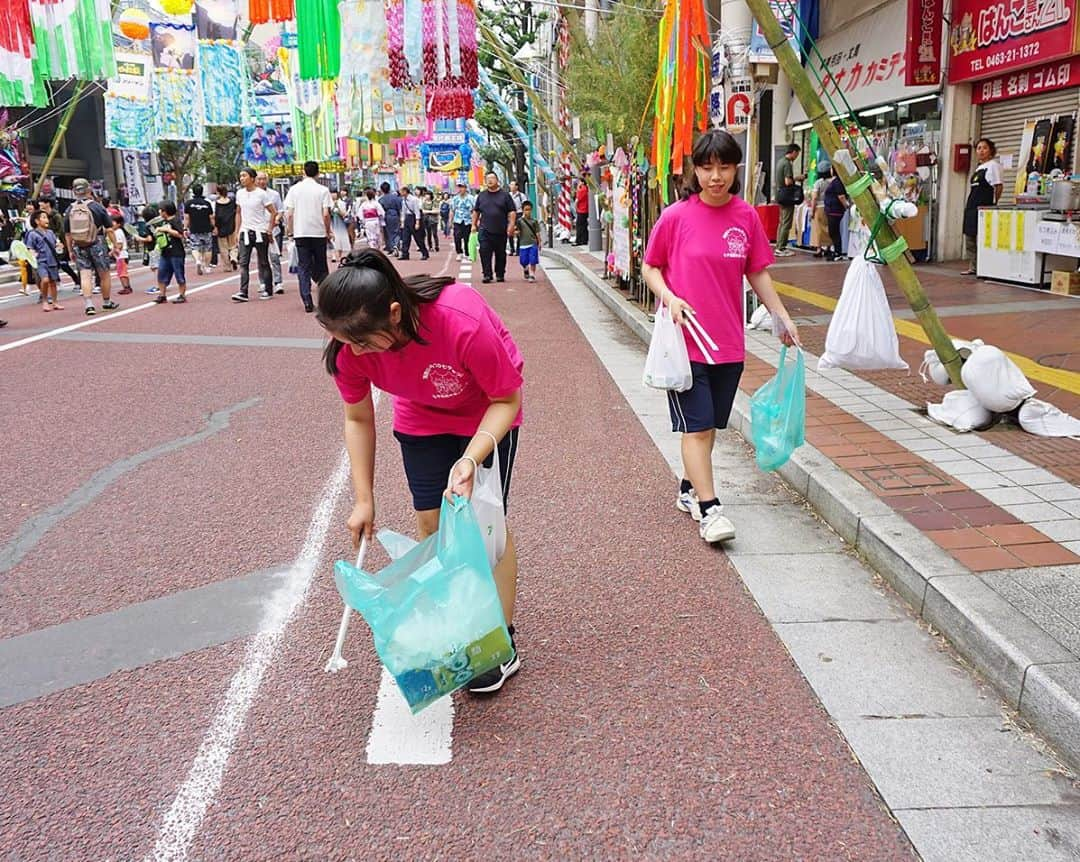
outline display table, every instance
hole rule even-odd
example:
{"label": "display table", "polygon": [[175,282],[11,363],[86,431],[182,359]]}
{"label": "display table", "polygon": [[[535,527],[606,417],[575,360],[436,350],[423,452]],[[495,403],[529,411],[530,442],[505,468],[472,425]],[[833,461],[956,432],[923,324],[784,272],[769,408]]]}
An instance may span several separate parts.
{"label": "display table", "polygon": [[1061,216],[1044,208],[1019,206],[1011,208],[980,208],[978,216],[978,243],[977,276],[1039,287],[1047,287],[1053,270],[1075,270],[1080,253],[1080,225],[1063,221]]}

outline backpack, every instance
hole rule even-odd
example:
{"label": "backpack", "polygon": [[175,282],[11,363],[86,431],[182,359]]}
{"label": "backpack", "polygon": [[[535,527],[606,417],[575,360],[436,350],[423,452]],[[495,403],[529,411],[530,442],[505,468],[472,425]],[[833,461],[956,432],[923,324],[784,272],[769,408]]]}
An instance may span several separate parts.
{"label": "backpack", "polygon": [[68,235],[76,246],[83,247],[89,247],[98,239],[99,229],[88,201],[82,200],[76,200],[68,210],[68,218],[69,226]]}

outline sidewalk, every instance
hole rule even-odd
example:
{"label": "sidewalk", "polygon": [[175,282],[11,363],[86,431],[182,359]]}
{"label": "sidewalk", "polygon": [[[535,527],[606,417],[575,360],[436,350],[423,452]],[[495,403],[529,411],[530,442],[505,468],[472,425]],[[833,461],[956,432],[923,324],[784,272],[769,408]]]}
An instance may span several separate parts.
{"label": "sidewalk", "polygon": [[[909,373],[876,372],[857,375],[844,371],[816,372],[816,352],[822,348],[828,317],[819,312],[838,296],[846,268],[838,263],[780,263],[773,271],[808,348],[807,443],[780,473],[844,539],[854,546],[928,622],[944,634],[1069,761],[1080,764],[1080,516],[1080,441],[1037,438],[1017,428],[998,426],[985,433],[959,434],[930,422],[924,415],[926,398],[939,401],[944,389],[922,383],[916,372],[924,349],[901,319],[901,349],[913,370]],[[969,281],[944,267],[924,267],[918,271],[952,335],[981,338],[1016,354],[1038,344],[1037,358],[1069,353],[1066,333],[1080,330],[1080,301]],[[651,331],[647,316],[601,278],[603,267],[596,255],[562,247],[546,252],[570,267],[646,342]],[[748,396],[773,374],[780,346],[770,335],[754,331],[747,334],[747,361],[731,425],[749,438]],[[1042,397],[1065,410],[1080,412],[1075,375],[1048,368],[1040,382],[1025,368]],[[895,308],[897,291],[886,281]]]}

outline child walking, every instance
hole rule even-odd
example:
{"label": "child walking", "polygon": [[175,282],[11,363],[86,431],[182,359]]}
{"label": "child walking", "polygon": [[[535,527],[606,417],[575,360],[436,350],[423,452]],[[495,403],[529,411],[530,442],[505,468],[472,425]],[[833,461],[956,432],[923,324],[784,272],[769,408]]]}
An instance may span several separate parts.
{"label": "child walking", "polygon": [[154,229],[158,236],[158,242],[160,249],[160,257],[158,262],[157,283],[159,292],[154,301],[159,304],[167,302],[166,292],[170,281],[175,277],[179,294],[171,301],[177,304],[186,302],[186,290],[184,232],[183,222],[177,214],[176,204],[167,200],[161,206],[161,215],[165,221]]}
{"label": "child walking", "polygon": [[522,201],[521,216],[517,221],[515,226],[519,250],[519,261],[524,271],[524,280],[536,282],[535,273],[539,261],[539,250],[542,244],[541,237],[541,229],[538,221],[532,217],[532,203],[528,200]]}
{"label": "child walking", "polygon": [[60,269],[60,263],[57,247],[58,240],[54,231],[49,228],[50,218],[49,214],[42,210],[35,210],[30,219],[31,227],[25,237],[25,245],[36,254],[37,262],[37,273],[39,290],[44,312],[64,309],[58,302],[57,293]]}
{"label": "child walking", "polygon": [[119,294],[129,294],[133,292],[130,284],[129,271],[129,256],[128,237],[125,227],[125,220],[122,215],[112,216],[114,228],[114,238],[113,255],[116,260],[116,272],[122,286]]}
{"label": "child walking", "polygon": [[[507,502],[522,416],[523,359],[508,330],[478,292],[447,277],[414,276],[404,280],[383,252],[367,248],[350,257],[320,284],[317,319],[331,337],[323,357],[345,403],[345,444],[350,458],[355,504],[346,524],[356,546],[362,535],[373,536],[375,523],[374,482],[376,426],[371,389],[375,386],[393,397],[393,434],[399,442],[421,539],[438,531],[441,500],[449,492],[471,498],[477,465],[490,458],[497,444],[505,508]],[[517,567],[516,549],[508,529],[505,553],[494,568],[494,577],[513,644]],[[516,649],[510,661],[470,682],[467,689],[474,693],[494,693],[521,667]]]}
{"label": "child walking", "polygon": [[669,308],[673,319],[682,326],[692,316],[718,345],[712,356],[706,356],[683,327],[693,374],[693,385],[687,392],[667,392],[673,431],[682,433],[681,447],[684,473],[676,499],[676,507],[700,522],[699,535],[709,543],[734,539],[736,529],[724,515],[716,492],[711,458],[717,430],[726,427],[743,368],[745,354],[743,276],[782,328],[781,340],[785,345],[799,344],[798,332],[777,293],[767,269],[774,261],[774,254],[756,211],[738,195],[741,148],[728,132],[713,128],[701,136],[691,152],[694,169],[688,198],[664,209],[654,227],[643,262],[643,278],[654,295]]}

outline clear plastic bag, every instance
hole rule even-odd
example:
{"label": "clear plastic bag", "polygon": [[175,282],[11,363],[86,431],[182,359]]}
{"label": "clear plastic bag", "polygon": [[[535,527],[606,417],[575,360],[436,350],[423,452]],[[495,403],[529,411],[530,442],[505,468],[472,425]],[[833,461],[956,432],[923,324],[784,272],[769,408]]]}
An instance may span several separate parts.
{"label": "clear plastic bag", "polygon": [[490,468],[481,464],[477,466],[476,474],[471,502],[484,543],[492,570],[505,553],[506,543],[506,526],[498,445],[493,448],[492,463]]}
{"label": "clear plastic bag", "polygon": [[908,364],[900,357],[898,339],[882,281],[875,265],[860,256],[851,260],[841,294],[828,328],[824,351],[819,361],[819,370],[835,367],[856,370],[908,369]]}
{"label": "clear plastic bag", "polygon": [[[345,603],[362,615],[372,630],[374,645],[387,671],[393,676],[413,714],[493,668],[512,659],[513,650],[491,568],[473,509],[464,498],[442,501],[439,531],[408,550],[375,575],[364,571],[345,561],[335,563],[335,583]],[[405,550],[401,537],[391,534],[387,547],[391,554]]]}
{"label": "clear plastic bag", "polygon": [[685,338],[666,305],[661,303],[655,315],[654,326],[643,374],[643,384],[652,388],[681,392],[689,390],[693,384],[693,378]]}
{"label": "clear plastic bag", "polygon": [[797,348],[795,363],[786,363],[787,346],[782,346],[776,375],[757,390],[750,399],[752,436],[758,466],[764,471],[774,471],[787,462],[794,450],[805,443],[805,364],[802,350]]}

